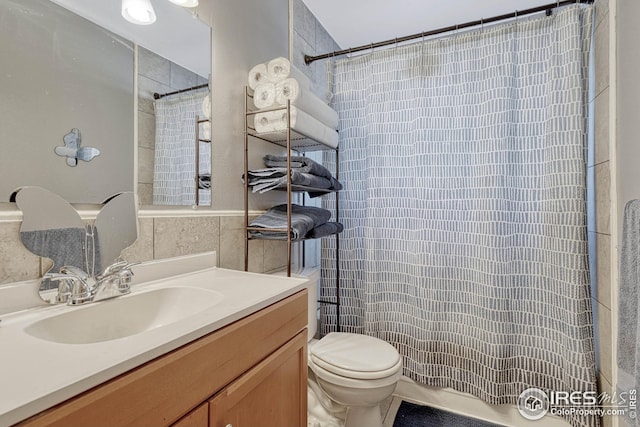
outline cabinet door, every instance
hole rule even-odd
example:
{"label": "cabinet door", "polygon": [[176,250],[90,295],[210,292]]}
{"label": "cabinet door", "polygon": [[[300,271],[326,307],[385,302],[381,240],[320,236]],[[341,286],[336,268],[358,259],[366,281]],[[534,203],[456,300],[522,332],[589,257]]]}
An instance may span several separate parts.
{"label": "cabinet door", "polygon": [[307,343],[306,329],[220,392],[209,401],[210,427],[302,427],[307,425]]}
{"label": "cabinet door", "polygon": [[170,427],[208,427],[209,423],[208,416],[209,418],[209,412],[208,403],[205,402],[175,423]]}

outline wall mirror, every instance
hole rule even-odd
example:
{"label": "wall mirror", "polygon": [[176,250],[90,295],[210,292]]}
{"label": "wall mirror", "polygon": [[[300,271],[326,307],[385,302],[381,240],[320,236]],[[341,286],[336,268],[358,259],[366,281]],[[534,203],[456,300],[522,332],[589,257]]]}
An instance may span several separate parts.
{"label": "wall mirror", "polygon": [[[19,186],[41,186],[50,189],[71,203],[98,204],[111,194],[137,189],[140,205],[154,204],[154,186],[163,189],[168,179],[165,172],[154,173],[155,166],[178,161],[189,165],[181,173],[181,187],[166,190],[175,193],[180,192],[180,197],[157,199],[158,204],[174,206],[194,206],[195,189],[198,184],[200,207],[210,203],[211,143],[199,142],[196,149],[195,117],[184,119],[180,126],[190,134],[171,137],[183,140],[185,147],[158,150],[154,93],[164,94],[208,84],[211,64],[211,30],[191,11],[164,0],[153,1],[158,21],[151,26],[138,26],[125,21],[121,16],[121,0],[0,0],[0,56],[12,59],[4,62],[0,82],[0,202],[7,202],[12,191]],[[55,147],[64,145],[63,137],[78,128],[82,135],[82,145],[97,148],[101,153],[89,162],[78,161],[76,167],[69,167],[64,158],[54,154]],[[165,97],[163,102],[195,94],[203,98],[191,114],[203,116],[202,107],[208,88]],[[200,140],[208,140],[208,122],[199,125]],[[175,129],[170,117],[164,120],[163,129]],[[198,151],[200,179],[195,178],[196,151]],[[135,130],[138,134],[137,165],[135,161]],[[166,179],[156,184],[157,176]]]}

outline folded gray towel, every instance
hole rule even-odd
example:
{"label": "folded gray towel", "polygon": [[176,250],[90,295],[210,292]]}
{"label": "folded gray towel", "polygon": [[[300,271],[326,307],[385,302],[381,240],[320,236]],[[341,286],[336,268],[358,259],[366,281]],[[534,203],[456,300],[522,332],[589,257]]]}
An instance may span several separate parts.
{"label": "folded gray towel", "polygon": [[[291,236],[292,240],[302,240],[310,230],[326,223],[330,219],[331,214],[328,210],[320,208],[308,206],[302,206],[291,204]],[[282,204],[269,209],[266,213],[260,216],[251,222],[250,227],[271,228],[287,228],[287,204]],[[254,237],[258,237],[267,239],[286,240],[287,238],[286,232],[252,231],[249,234]]]}
{"label": "folded gray towel", "polygon": [[[286,189],[287,185],[286,168],[271,168],[258,170],[249,171],[249,185],[254,193],[257,192],[262,193],[276,189]],[[292,169],[291,174],[292,179],[291,181],[292,185],[296,185],[321,189],[334,190],[332,181],[322,177],[307,173],[302,172]],[[309,196],[313,198],[326,194],[326,192],[317,192],[309,191]]]}
{"label": "folded gray towel", "polygon": [[308,232],[305,238],[310,239],[314,239],[341,233],[343,230],[343,225],[338,222],[328,222],[326,223],[314,228]]}
{"label": "folded gray towel", "polygon": [[[325,167],[306,157],[298,156],[291,156],[291,169],[295,168],[299,172],[311,174],[328,179],[331,183],[331,189],[338,191],[342,189],[342,184],[332,176],[331,172]],[[287,168],[287,156],[277,156],[268,154],[263,157],[264,164],[269,168]]]}

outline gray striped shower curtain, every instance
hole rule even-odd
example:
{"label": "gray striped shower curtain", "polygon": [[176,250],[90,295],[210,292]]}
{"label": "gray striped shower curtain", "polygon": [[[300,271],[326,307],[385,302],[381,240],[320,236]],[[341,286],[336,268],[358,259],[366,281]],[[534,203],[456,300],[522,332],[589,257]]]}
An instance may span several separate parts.
{"label": "gray striped shower curtain", "polygon": [[[340,196],[340,220],[346,228],[340,237],[341,317],[343,330],[375,336],[393,344],[404,357],[404,373],[415,381],[437,387],[450,387],[479,397],[492,404],[515,404],[520,393],[531,386],[546,391],[596,391],[592,316],[589,289],[586,220],[586,95],[592,7],[570,6],[547,16],[521,20],[336,61],[330,66],[333,77],[333,106],[340,115],[340,179],[345,187]],[[322,299],[335,298],[335,239],[324,239],[322,253]],[[335,329],[335,307],[323,304],[321,314],[322,333]],[[566,415],[573,426],[598,425],[596,417]],[[327,209],[335,206],[331,196],[325,200]]]}

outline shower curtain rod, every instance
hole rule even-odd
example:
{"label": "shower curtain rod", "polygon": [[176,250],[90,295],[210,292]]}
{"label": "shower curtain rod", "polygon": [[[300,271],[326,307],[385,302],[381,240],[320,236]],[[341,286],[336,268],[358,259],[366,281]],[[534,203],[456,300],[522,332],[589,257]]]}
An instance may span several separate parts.
{"label": "shower curtain rod", "polygon": [[204,88],[210,86],[207,84],[202,84],[200,85],[199,85],[184,89],[171,92],[162,94],[156,93],[153,94],[154,99],[158,99],[162,98],[166,96],[177,94],[190,91],[199,89]]}
{"label": "shower curtain rod", "polygon": [[594,0],[564,0],[536,7],[498,16],[491,17],[456,25],[433,30],[370,44],[319,55],[315,56],[305,55],[304,58],[306,64],[308,65],[317,60],[330,58],[376,48],[395,44],[426,37],[481,25],[519,17],[541,12],[546,11],[547,15],[551,15],[553,9],[559,7],[571,4],[586,3],[593,3]]}

